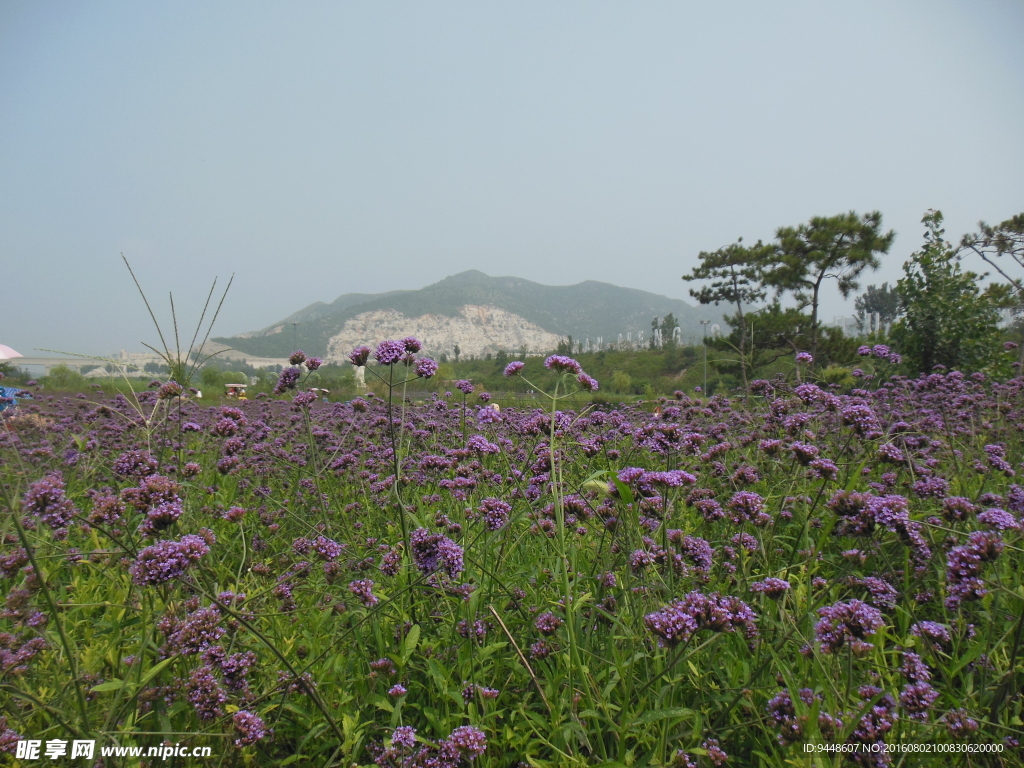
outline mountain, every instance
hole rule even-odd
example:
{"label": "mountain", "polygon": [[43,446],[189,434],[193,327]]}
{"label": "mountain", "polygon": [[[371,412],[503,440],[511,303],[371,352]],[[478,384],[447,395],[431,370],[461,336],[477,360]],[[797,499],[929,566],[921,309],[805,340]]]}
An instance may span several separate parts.
{"label": "mountain", "polygon": [[307,354],[339,359],[358,344],[372,345],[384,339],[414,335],[423,340],[425,353],[451,353],[457,342],[463,355],[476,356],[501,350],[520,353],[524,346],[533,353],[552,351],[560,339],[570,336],[583,343],[588,338],[593,346],[601,338],[606,345],[632,334],[634,342],[640,332],[649,340],[652,320],[673,313],[685,339],[701,335],[700,318],[722,324],[721,311],[713,307],[699,308],[680,300],[591,280],[570,286],[548,286],[513,277],[491,277],[474,269],[446,278],[419,290],[405,290],[374,294],[344,294],[330,303],[317,302],[260,331],[214,339],[246,354],[263,357],[286,357],[297,343]]}

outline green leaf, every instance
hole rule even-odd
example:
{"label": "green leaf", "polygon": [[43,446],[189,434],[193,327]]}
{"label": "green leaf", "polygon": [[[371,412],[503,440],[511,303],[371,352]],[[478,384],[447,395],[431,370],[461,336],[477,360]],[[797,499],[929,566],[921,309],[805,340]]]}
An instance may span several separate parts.
{"label": "green leaf", "polygon": [[647,713],[636,720],[633,725],[641,725],[668,719],[688,717],[693,714],[693,710],[686,708],[671,708]]}
{"label": "green leaf", "polygon": [[401,656],[403,667],[407,664],[415,650],[418,644],[421,632],[420,625],[416,624],[408,631],[403,642],[403,650]]}
{"label": "green leaf", "polygon": [[611,478],[616,488],[621,499],[627,504],[632,504],[634,500],[633,494],[629,487],[616,477]]}
{"label": "green leaf", "polygon": [[139,687],[145,686],[150,681],[159,674],[162,670],[168,666],[174,661],[174,657],[171,657],[160,662],[148,670],[142,677],[139,682]]}
{"label": "green leaf", "polygon": [[503,649],[509,644],[505,642],[500,642],[498,643],[494,643],[487,646],[480,650],[477,656],[478,662],[485,660],[498,651]]}
{"label": "green leaf", "polygon": [[90,690],[94,692],[106,692],[118,690],[124,687],[124,681],[119,679],[115,679],[93,686]]}

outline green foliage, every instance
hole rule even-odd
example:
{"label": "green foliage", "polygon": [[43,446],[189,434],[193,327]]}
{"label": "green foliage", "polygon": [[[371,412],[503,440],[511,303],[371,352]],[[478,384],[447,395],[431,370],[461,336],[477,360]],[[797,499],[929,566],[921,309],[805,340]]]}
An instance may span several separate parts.
{"label": "green foliage", "polygon": [[895,236],[893,231],[881,233],[881,214],[876,211],[860,216],[853,211],[831,217],[813,217],[808,224],[779,228],[776,233],[777,249],[765,271],[764,283],[776,289],[777,293],[791,292],[801,306],[811,306],[810,349],[811,354],[817,355],[820,290],[826,279],[834,279],[842,296],[846,298],[859,287],[858,278],[865,269],[877,269],[880,263],[878,254],[888,253]]}
{"label": "green foliage", "polygon": [[[649,385],[654,395],[669,395],[678,389],[687,389],[700,384],[702,349],[698,347],[676,345],[659,349],[619,350],[613,349],[573,354],[585,370],[599,381],[601,397],[609,393],[623,396],[644,394],[644,385]],[[427,382],[417,382],[415,389],[419,391],[450,390],[455,380],[464,379],[472,381],[478,391],[487,391],[493,393],[516,393],[516,398],[525,395],[526,388],[516,379],[505,378],[502,373],[509,360],[499,362],[497,358],[490,361],[482,359],[466,359],[441,365],[437,375]],[[532,381],[542,381],[549,374],[543,366],[544,356],[529,356],[508,359],[523,359],[526,364],[526,376]],[[629,377],[629,386],[624,385],[621,376],[615,384],[616,372]],[[716,367],[712,364],[709,369],[713,373]]]}
{"label": "green foliage", "polygon": [[143,370],[147,373],[158,375],[167,375],[170,371],[169,366],[160,363],[150,362],[143,365]]}
{"label": "green foliage", "polygon": [[86,379],[77,371],[65,365],[58,365],[50,368],[48,374],[40,380],[44,388],[65,391],[80,391],[86,387]]}
{"label": "green foliage", "polygon": [[11,363],[7,361],[0,361],[0,370],[1,378],[9,385],[16,383],[22,384],[30,378],[28,374],[16,367]]}
{"label": "green foliage", "polygon": [[759,241],[752,247],[743,246],[741,237],[737,243],[725,246],[713,252],[701,252],[698,257],[701,263],[681,279],[688,281],[711,280],[710,284],[696,290],[691,288],[688,292],[702,304],[714,304],[725,303],[738,306],[742,313],[742,305],[754,303],[764,298],[766,292],[763,283],[764,274],[763,269],[772,252],[771,246],[765,246]]}
{"label": "green foliage", "polygon": [[[748,313],[743,319],[748,346],[746,357],[747,370],[754,375],[784,358],[791,359],[795,353],[807,347],[810,318],[796,308],[784,308],[776,301],[757,311]],[[720,369],[737,376],[741,375],[740,353],[744,330],[739,313],[725,317],[731,329],[731,334],[708,340],[709,347],[725,352],[731,352],[732,356],[716,356]]]}
{"label": "green foliage", "polygon": [[620,394],[627,394],[631,392],[632,384],[632,378],[626,373],[622,371],[615,371],[612,376],[610,384],[611,391]]}
{"label": "green foliage", "polygon": [[855,385],[856,379],[853,377],[851,369],[836,365],[830,365],[817,372],[817,378],[821,385],[828,386],[833,385],[837,385],[841,391],[847,391]]}
{"label": "green foliage", "polygon": [[957,253],[945,239],[941,211],[930,211],[921,219],[926,228],[924,245],[904,266],[905,275],[896,286],[903,308],[903,315],[891,333],[904,357],[904,361],[912,372],[929,372],[938,364],[961,370],[979,370],[998,360],[1000,333],[998,327],[1000,302],[1006,294],[998,290],[984,292],[979,286],[980,275],[963,270]]}
{"label": "green foliage", "polygon": [[206,367],[201,371],[200,380],[203,386],[214,392],[218,391],[225,383],[224,372],[211,367]]}
{"label": "green foliage", "polygon": [[1024,285],[1020,273],[1024,268],[1024,213],[1016,215],[996,226],[991,226],[979,221],[979,232],[966,235],[962,238],[960,249],[972,251],[998,272],[1013,288],[1018,297],[1024,298]]}
{"label": "green foliage", "polygon": [[879,321],[883,326],[887,326],[896,320],[900,312],[900,303],[899,296],[895,289],[889,287],[888,283],[883,283],[880,288],[874,285],[868,285],[863,294],[856,298],[854,304],[856,311],[858,329],[863,333],[870,332],[871,315],[879,314]]}
{"label": "green foliage", "polygon": [[673,335],[679,324],[673,313],[669,313],[659,321],[658,318],[654,318],[651,323],[652,331],[649,347],[651,349],[657,348],[655,331],[661,332],[661,347],[674,348],[677,343]]}
{"label": "green foliage", "polygon": [[738,332],[735,346],[737,351],[740,370],[745,383],[749,365],[747,354],[747,332],[744,317],[744,305],[750,305],[763,299],[766,295],[764,270],[775,250],[770,246],[766,246],[759,241],[752,247],[743,246],[741,237],[737,242],[713,252],[701,252],[699,256],[700,264],[690,273],[683,276],[684,281],[711,280],[709,284],[697,290],[690,289],[689,293],[703,305],[725,303],[736,307],[735,322],[728,320]]}

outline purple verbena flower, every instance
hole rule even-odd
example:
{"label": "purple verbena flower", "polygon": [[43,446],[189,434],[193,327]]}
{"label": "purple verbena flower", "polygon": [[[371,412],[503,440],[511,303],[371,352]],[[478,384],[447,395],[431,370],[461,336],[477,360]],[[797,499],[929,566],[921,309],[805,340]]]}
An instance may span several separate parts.
{"label": "purple verbena flower", "polygon": [[903,663],[899,669],[909,682],[928,681],[931,679],[931,673],[927,665],[923,662],[918,654],[908,651],[904,651],[903,656]]}
{"label": "purple verbena flower", "polygon": [[317,401],[318,397],[317,393],[310,389],[309,391],[299,392],[294,396],[292,403],[294,407],[293,410],[297,410],[308,407]]}
{"label": "purple verbena flower", "polygon": [[368,664],[375,673],[383,672],[388,675],[392,675],[396,674],[397,670],[392,660],[388,658],[382,658]]}
{"label": "purple verbena flower", "polygon": [[508,503],[495,498],[485,498],[480,502],[479,509],[483,516],[485,524],[488,530],[495,531],[504,527],[508,522],[512,509]]}
{"label": "purple verbena flower", "polygon": [[454,746],[470,760],[481,755],[486,751],[487,745],[486,735],[478,728],[469,725],[456,727],[451,733],[447,741]]}
{"label": "purple verbena flower", "polygon": [[929,621],[921,621],[912,625],[910,629],[911,634],[921,638],[931,644],[936,644],[943,647],[948,647],[952,642],[948,627],[940,623]]}
{"label": "purple verbena flower", "polygon": [[349,589],[352,594],[359,598],[365,607],[370,608],[375,606],[379,603],[379,599],[372,592],[374,581],[367,579],[352,581],[349,585]]}
{"label": "purple verbena flower", "polygon": [[0,555],[0,578],[4,578],[9,579],[14,577],[22,567],[29,563],[28,552],[23,548],[18,548]]}
{"label": "purple verbena flower", "polygon": [[182,386],[175,381],[171,380],[161,385],[158,392],[158,400],[168,400],[181,395],[184,390]]}
{"label": "purple verbena flower", "polygon": [[418,377],[426,379],[430,378],[436,374],[438,370],[438,364],[433,360],[429,358],[421,358],[416,361],[415,372]]}
{"label": "purple verbena flower", "polygon": [[483,407],[478,410],[476,418],[478,425],[497,423],[502,420],[501,413],[496,403],[489,406]]}
{"label": "purple verbena flower", "polygon": [[401,726],[394,729],[391,738],[393,746],[397,748],[412,749],[416,743],[416,729],[410,726]]}
{"label": "purple verbena flower", "polygon": [[866,577],[861,580],[861,584],[868,589],[871,596],[868,601],[879,608],[888,609],[895,608],[899,595],[898,591],[890,584],[886,581],[877,577]]}
{"label": "purple verbena flower", "polygon": [[209,547],[204,539],[198,535],[187,534],[177,541],[171,540],[164,540],[143,549],[130,569],[132,579],[137,585],[158,585],[182,576],[193,565],[209,552]]}
{"label": "purple verbena flower", "polygon": [[564,621],[553,613],[549,611],[538,616],[534,623],[536,628],[542,635],[549,636],[554,634],[562,625]]}
{"label": "purple verbena flower", "polygon": [[805,466],[808,465],[820,455],[820,449],[816,446],[800,442],[794,442],[789,448],[797,462]]}
{"label": "purple verbena flower", "polygon": [[742,629],[749,639],[757,634],[755,622],[757,616],[746,604],[733,597],[714,594],[707,595],[694,591],[659,611],[645,615],[644,622],[648,629],[658,637],[659,645],[674,646],[686,641],[700,629],[731,632],[738,628]]}
{"label": "purple verbena flower", "polygon": [[956,738],[962,740],[979,731],[979,722],[969,716],[967,710],[962,708],[947,712],[943,717],[942,721],[946,726],[951,735]]}
{"label": "purple verbena flower", "polygon": [[146,536],[150,536],[168,528],[176,522],[183,512],[182,502],[177,499],[169,501],[161,501],[147,511],[145,520],[139,527],[139,532]]}
{"label": "purple verbena flower", "polygon": [[961,521],[969,519],[971,516],[976,515],[978,510],[977,506],[968,499],[963,497],[948,497],[942,500],[942,508],[943,516],[950,521]]}
{"label": "purple verbena flower", "polygon": [[752,522],[756,525],[764,525],[772,519],[764,510],[764,500],[759,494],[748,491],[740,491],[732,496],[726,506],[732,513],[732,520],[736,525],[746,521]]}
{"label": "purple verbena flower", "polygon": [[368,360],[371,350],[369,346],[358,346],[351,351],[348,356],[349,361],[354,365],[358,367],[365,366]]}
{"label": "purple verbena flower", "polygon": [[31,484],[22,499],[23,507],[28,514],[38,517],[43,523],[53,530],[65,529],[77,511],[70,499],[66,495],[64,479],[58,474],[52,473]]}
{"label": "purple verbena flower", "polygon": [[652,485],[662,485],[669,488],[677,488],[686,485],[692,485],[696,483],[697,479],[693,474],[680,470],[671,470],[662,472],[645,472],[641,477],[641,483]]}
{"label": "purple verbena flower", "polygon": [[871,646],[863,642],[865,638],[874,634],[884,623],[880,611],[858,600],[852,600],[845,602],[840,602],[818,609],[818,614],[822,617],[815,627],[815,635],[824,653],[835,653],[843,647],[848,639],[862,644],[860,647]]}
{"label": "purple verbena flower", "polygon": [[721,749],[718,739],[707,739],[700,745],[704,749],[709,760],[714,766],[719,767],[725,764],[728,760],[728,754]]}
{"label": "purple verbena flower", "polygon": [[277,383],[274,388],[273,393],[278,395],[283,394],[287,391],[295,387],[301,375],[300,370],[296,367],[290,367],[282,370]]}
{"label": "purple verbena flower", "polygon": [[949,482],[941,477],[934,476],[916,481],[913,485],[913,492],[920,498],[944,498],[949,489]]}
{"label": "purple verbena flower", "polygon": [[192,703],[200,720],[205,721],[213,720],[223,714],[223,705],[227,700],[227,695],[218,683],[209,666],[203,665],[194,670],[188,680],[186,687],[188,700]]}
{"label": "purple verbena flower", "polygon": [[[797,709],[788,690],[782,690],[769,700],[766,710],[770,718],[779,729],[777,740],[780,745],[784,746],[802,740],[807,717],[798,716]],[[823,736],[831,735],[842,727],[841,722],[820,711],[819,716],[819,727]],[[814,693],[809,687],[798,690],[798,698],[804,708],[809,710],[815,703],[821,701],[821,696]]]}
{"label": "purple verbena flower", "polygon": [[157,472],[159,464],[149,451],[139,450],[131,450],[123,453],[118,457],[113,466],[114,474],[124,477],[134,476],[141,477]]}
{"label": "purple verbena flower", "polygon": [[773,599],[780,599],[790,590],[791,586],[789,582],[782,579],[772,577],[759,582],[755,582],[750,585],[752,591],[762,593]]}
{"label": "purple verbena flower", "polygon": [[383,365],[392,365],[400,361],[405,353],[405,346],[401,341],[391,340],[385,340],[378,345],[374,353],[375,359]]}
{"label": "purple verbena flower", "polygon": [[1002,540],[997,533],[976,531],[969,536],[967,544],[952,548],[947,555],[947,566],[946,571],[948,596],[945,603],[948,610],[955,610],[963,600],[978,600],[988,592],[980,576],[983,563],[995,560],[1004,548]]}
{"label": "purple verbena flower", "polygon": [[482,435],[473,435],[468,439],[466,447],[469,449],[481,454],[496,454],[501,452],[499,446],[489,441]]}
{"label": "purple verbena flower", "polygon": [[427,528],[417,528],[410,537],[413,559],[418,569],[425,574],[431,574],[440,570],[445,572],[449,577],[454,578],[463,570],[463,550],[455,542],[441,534],[431,533]]}
{"label": "purple verbena flower", "polygon": [[577,375],[583,372],[579,363],[575,360],[566,356],[560,355],[552,355],[546,359],[544,365],[548,368],[559,373],[569,373],[573,375]]}
{"label": "purple verbena flower", "polygon": [[1021,525],[1017,519],[1010,513],[1000,508],[991,508],[977,515],[977,520],[984,525],[990,528],[1001,531],[1010,530],[1016,530],[1020,529]]}
{"label": "purple verbena flower", "polygon": [[896,446],[891,443],[884,443],[877,448],[876,454],[880,461],[901,465],[906,462],[903,452]]}
{"label": "purple verbena flower", "polygon": [[232,723],[239,736],[235,741],[235,745],[240,747],[251,745],[265,738],[273,732],[266,727],[264,720],[257,715],[247,710],[239,710],[232,716]]}

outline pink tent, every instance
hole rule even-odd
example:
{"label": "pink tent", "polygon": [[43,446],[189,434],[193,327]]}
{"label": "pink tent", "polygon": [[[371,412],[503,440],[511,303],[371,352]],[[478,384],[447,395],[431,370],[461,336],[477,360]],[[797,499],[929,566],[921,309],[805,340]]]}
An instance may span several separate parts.
{"label": "pink tent", "polygon": [[6,360],[23,357],[23,355],[6,345],[0,344],[0,360]]}

